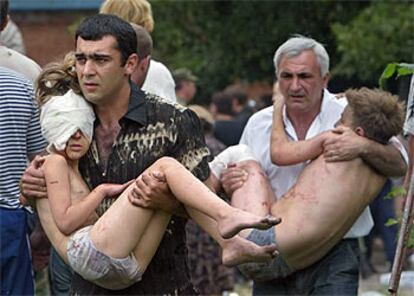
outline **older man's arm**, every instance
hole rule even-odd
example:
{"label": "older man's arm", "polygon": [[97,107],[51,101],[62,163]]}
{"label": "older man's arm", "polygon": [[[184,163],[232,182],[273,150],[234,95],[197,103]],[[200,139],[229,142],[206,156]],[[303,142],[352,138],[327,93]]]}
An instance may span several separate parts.
{"label": "older man's arm", "polygon": [[358,135],[349,128],[341,126],[334,129],[333,132],[337,133],[340,136],[327,139],[324,143],[324,156],[326,161],[330,162],[351,160],[355,158],[360,157],[369,165],[379,173],[388,177],[394,177],[403,176],[407,169],[407,164],[400,151],[404,149],[398,139],[394,138],[386,145],[384,145],[366,138]]}

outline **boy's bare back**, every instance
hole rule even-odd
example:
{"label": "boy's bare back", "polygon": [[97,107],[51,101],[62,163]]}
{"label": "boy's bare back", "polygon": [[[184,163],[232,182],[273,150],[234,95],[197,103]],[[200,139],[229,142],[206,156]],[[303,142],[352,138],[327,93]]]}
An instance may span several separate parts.
{"label": "boy's bare back", "polygon": [[298,269],[308,266],[315,262],[328,252],[347,232],[365,208],[380,191],[385,182],[386,178],[378,174],[369,167],[359,158],[349,161],[326,163],[322,154],[307,166],[300,176],[295,186],[288,191],[283,198],[273,204],[271,214],[282,218],[282,223],[275,228],[279,250],[291,267]]}

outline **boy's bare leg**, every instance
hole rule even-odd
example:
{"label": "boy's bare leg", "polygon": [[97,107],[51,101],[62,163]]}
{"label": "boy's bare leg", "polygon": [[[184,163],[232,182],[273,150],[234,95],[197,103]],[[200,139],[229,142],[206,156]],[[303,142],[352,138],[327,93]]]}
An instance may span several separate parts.
{"label": "boy's bare leg", "polygon": [[[237,208],[259,216],[269,215],[271,206],[276,200],[272,189],[265,174],[257,161],[251,160],[246,160],[238,163],[238,168],[245,170],[248,174],[248,178],[240,188],[234,191],[231,197],[231,205]],[[251,230],[245,230],[239,233],[244,237],[247,237]]]}
{"label": "boy's bare leg", "polygon": [[196,178],[177,161],[171,158],[162,158],[155,163],[165,175],[169,187],[172,192],[180,202],[187,206],[198,210],[216,220],[220,235],[224,238],[229,238],[235,235],[241,230],[247,228],[267,229],[279,223],[279,219],[268,216],[268,211],[262,216],[235,208],[231,206],[217,196],[206,186]]}
{"label": "boy's bare leg", "polygon": [[278,254],[277,250],[275,245],[260,246],[247,240],[241,236],[237,235],[229,239],[223,239],[219,233],[217,227],[217,222],[201,212],[186,206],[186,209],[191,218],[207,232],[211,236],[215,239],[222,249],[222,261],[225,266],[235,266],[243,263],[254,262],[264,262],[270,260]]}

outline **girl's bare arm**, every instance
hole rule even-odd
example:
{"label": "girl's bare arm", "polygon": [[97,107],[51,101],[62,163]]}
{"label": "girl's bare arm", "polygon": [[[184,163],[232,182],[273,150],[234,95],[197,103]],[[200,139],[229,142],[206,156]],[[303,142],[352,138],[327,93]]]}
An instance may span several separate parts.
{"label": "girl's bare arm", "polygon": [[69,178],[69,167],[64,157],[59,155],[50,155],[47,159],[43,168],[45,176],[47,191],[52,214],[58,228],[63,234],[68,235],[83,226],[87,220],[104,198],[110,194],[114,195],[123,191],[126,186],[125,185],[114,185],[112,186],[117,186],[117,190],[108,191],[112,185],[104,184],[100,185],[93,190],[86,196],[75,203],[72,203],[72,190]]}

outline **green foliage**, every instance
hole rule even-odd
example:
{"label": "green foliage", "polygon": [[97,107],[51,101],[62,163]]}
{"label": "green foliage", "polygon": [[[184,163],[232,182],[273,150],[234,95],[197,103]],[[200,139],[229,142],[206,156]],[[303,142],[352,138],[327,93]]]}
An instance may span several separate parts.
{"label": "green foliage", "polygon": [[393,187],[391,191],[383,198],[386,199],[392,199],[401,196],[405,196],[406,194],[406,189],[402,186],[396,186],[398,187]]}
{"label": "green foliage", "polygon": [[385,89],[386,87],[385,85],[387,80],[394,76],[397,78],[401,76],[414,74],[414,64],[400,63],[391,63],[387,65],[379,79],[379,84],[380,88]]}
{"label": "green foliage", "polygon": [[396,225],[400,223],[397,219],[389,218],[385,224],[385,226],[389,227],[390,226]]}
{"label": "green foliage", "polygon": [[335,38],[331,32],[330,24],[335,22],[345,23],[359,13],[360,9],[368,6],[371,2],[313,1],[151,1],[155,20],[155,28],[153,35],[155,52],[153,56],[173,69],[180,67],[189,67],[200,79],[199,84],[204,100],[208,100],[209,95],[213,92],[221,89],[236,80],[251,82],[258,80],[272,82],[274,78],[273,56],[277,47],[293,34],[300,34],[312,37],[325,44],[334,63],[336,59]]}
{"label": "green foliage", "polygon": [[[405,188],[403,186],[399,186],[397,187],[393,187],[391,191],[383,198],[388,199],[392,199],[398,197],[402,197],[406,196],[407,192]],[[395,225],[399,225],[399,229],[400,228],[402,221],[402,217],[398,217],[397,219],[391,218],[389,218],[385,224],[385,226],[389,227]],[[407,244],[408,247],[414,247],[414,226],[411,226],[411,228]]]}
{"label": "green foliage", "polygon": [[402,60],[410,62],[414,62],[414,5],[409,1],[377,1],[370,6],[366,8],[348,24],[333,24],[332,29],[336,37],[338,51],[341,55],[340,61],[334,68],[334,73],[351,77],[356,77],[361,80],[373,83],[380,75],[385,65],[397,61]]}

